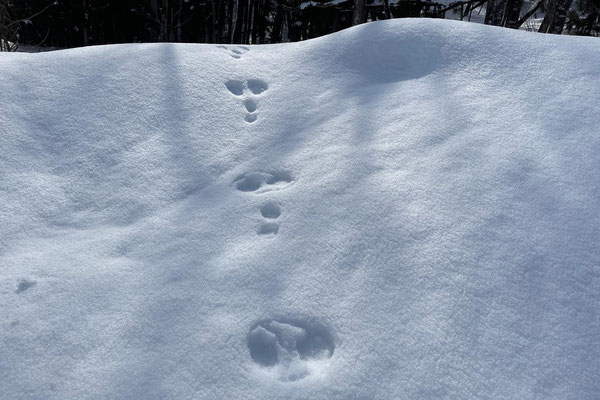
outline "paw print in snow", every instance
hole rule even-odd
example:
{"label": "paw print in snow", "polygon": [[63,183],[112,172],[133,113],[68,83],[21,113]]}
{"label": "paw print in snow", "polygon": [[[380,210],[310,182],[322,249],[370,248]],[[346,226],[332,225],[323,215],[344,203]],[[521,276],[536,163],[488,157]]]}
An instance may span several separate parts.
{"label": "paw print in snow", "polygon": [[262,321],[251,328],[247,338],[247,343],[252,361],[270,375],[283,382],[297,381],[308,377],[314,374],[322,374],[327,366],[327,360],[332,357],[335,347],[333,337],[327,328],[314,320],[296,319],[272,319]]}
{"label": "paw print in snow", "polygon": [[265,92],[268,88],[267,82],[259,79],[248,79],[247,81],[231,80],[224,83],[230,93],[237,97],[243,97],[243,104],[247,112],[245,119],[248,123],[254,123],[257,119],[257,114],[258,104],[255,98]]}
{"label": "paw print in snow", "polygon": [[250,48],[243,46],[228,46],[220,45],[216,47],[220,49],[221,49],[228,53],[232,58],[236,59],[240,59],[244,53],[248,52]]}

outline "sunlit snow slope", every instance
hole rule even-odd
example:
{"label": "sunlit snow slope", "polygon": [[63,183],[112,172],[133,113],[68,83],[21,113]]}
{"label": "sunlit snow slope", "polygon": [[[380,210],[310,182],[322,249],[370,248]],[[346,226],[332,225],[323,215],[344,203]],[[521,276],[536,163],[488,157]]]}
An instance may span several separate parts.
{"label": "sunlit snow slope", "polygon": [[600,48],[598,39],[541,35],[452,21],[409,19],[367,24],[308,42],[267,46],[232,46],[156,44],[103,46],[39,54],[1,54],[0,61],[0,399],[7,399],[494,399],[597,399],[600,392]]}

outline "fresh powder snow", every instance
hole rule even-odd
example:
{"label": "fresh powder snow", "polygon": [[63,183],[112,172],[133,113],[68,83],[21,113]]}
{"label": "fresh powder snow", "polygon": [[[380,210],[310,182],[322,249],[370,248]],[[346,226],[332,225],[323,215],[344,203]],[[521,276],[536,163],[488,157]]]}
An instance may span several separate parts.
{"label": "fresh powder snow", "polygon": [[600,392],[600,47],[598,39],[535,34],[455,21],[404,19],[366,24],[307,42],[263,46],[158,44],[100,46],[36,54],[1,54],[0,64],[0,399],[37,399],[597,399]]}

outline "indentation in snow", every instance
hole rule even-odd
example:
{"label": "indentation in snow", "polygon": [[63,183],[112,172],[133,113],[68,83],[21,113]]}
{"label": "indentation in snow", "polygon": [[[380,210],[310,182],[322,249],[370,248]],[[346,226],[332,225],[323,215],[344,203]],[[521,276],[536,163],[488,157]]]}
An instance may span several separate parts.
{"label": "indentation in snow", "polygon": [[257,171],[240,175],[234,182],[235,189],[245,192],[265,193],[271,191],[282,190],[287,188],[295,183],[290,172],[286,171],[264,172]]}
{"label": "indentation in snow", "polygon": [[37,284],[37,282],[35,281],[30,280],[26,279],[21,279],[19,282],[15,291],[18,294],[27,290]]}
{"label": "indentation in snow", "polygon": [[246,122],[251,123],[255,122],[257,120],[257,116],[256,112],[258,107],[256,102],[252,97],[262,93],[268,89],[268,85],[265,81],[258,79],[250,79],[246,81],[234,80],[229,80],[225,82],[225,85],[229,91],[229,92],[238,97],[243,96],[245,97],[243,103],[245,108],[248,113],[245,118]]}
{"label": "indentation in snow", "polygon": [[326,361],[333,355],[335,347],[333,337],[327,328],[320,324],[313,321],[280,319],[269,319],[256,324],[250,331],[248,335],[248,345],[251,359],[261,367],[267,369],[280,381],[296,381],[304,378],[316,372],[321,372],[326,365]]}
{"label": "indentation in snow", "polygon": [[240,96],[243,94],[244,84],[243,82],[236,80],[230,80],[225,83],[225,85],[230,92],[236,96]]}
{"label": "indentation in snow", "polygon": [[260,226],[257,232],[258,235],[275,235],[277,234],[279,229],[279,225],[277,223],[271,222],[269,223],[265,223]]}
{"label": "indentation in snow", "polygon": [[247,86],[248,88],[253,94],[258,95],[262,93],[268,89],[268,85],[265,81],[258,79],[249,79],[247,82]]}
{"label": "indentation in snow", "polygon": [[232,58],[236,59],[240,59],[243,54],[249,51],[249,48],[244,46],[240,46],[230,47],[222,45],[216,46],[216,47],[223,50],[229,54]]}
{"label": "indentation in snow", "polygon": [[268,202],[261,207],[261,215],[265,218],[271,219],[275,219],[279,217],[281,213],[281,210],[279,206],[272,202]]}
{"label": "indentation in snow", "polygon": [[244,101],[244,105],[246,109],[249,113],[253,113],[257,109],[257,105],[255,101],[252,99],[247,99]]}

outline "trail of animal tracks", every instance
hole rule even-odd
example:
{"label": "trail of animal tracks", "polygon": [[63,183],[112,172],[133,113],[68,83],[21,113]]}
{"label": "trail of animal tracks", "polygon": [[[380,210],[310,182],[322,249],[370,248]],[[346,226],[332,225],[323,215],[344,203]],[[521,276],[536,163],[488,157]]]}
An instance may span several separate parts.
{"label": "trail of animal tracks", "polygon": [[449,21],[405,19],[372,23],[303,43],[260,46],[145,44],[104,46],[36,54],[1,54],[0,67],[0,399],[369,399],[494,398],[594,399],[600,392],[600,156],[598,125],[600,97],[600,50],[597,39],[541,35]]}

